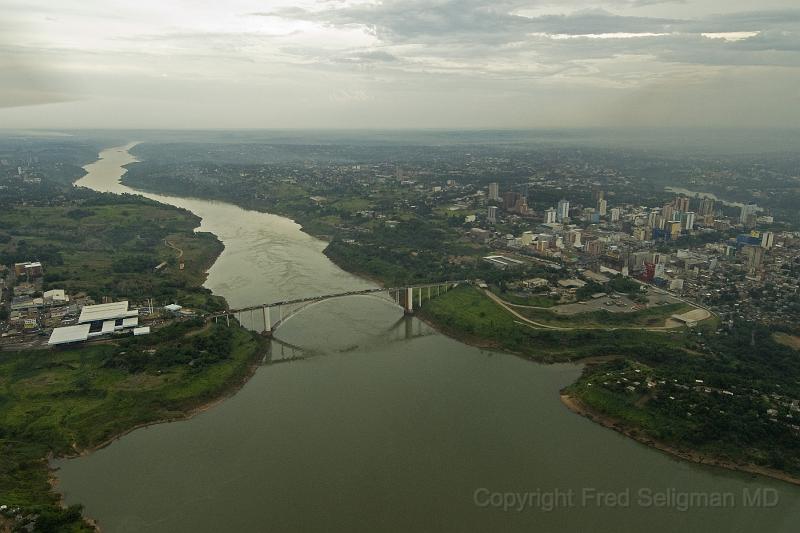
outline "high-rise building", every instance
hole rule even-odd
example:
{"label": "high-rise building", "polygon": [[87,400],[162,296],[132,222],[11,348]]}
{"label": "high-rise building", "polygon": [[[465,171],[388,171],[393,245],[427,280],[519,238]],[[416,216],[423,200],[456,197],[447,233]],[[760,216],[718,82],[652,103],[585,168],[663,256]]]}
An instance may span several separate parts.
{"label": "high-rise building", "polygon": [[515,192],[507,192],[502,194],[503,202],[503,208],[509,211],[513,210],[519,200],[523,198],[521,193]]}
{"label": "high-rise building", "polygon": [[570,205],[569,200],[563,199],[558,202],[556,216],[557,214],[557,220],[560,224],[569,218],[569,213]]}
{"label": "high-rise building", "polygon": [[714,200],[710,198],[702,198],[700,202],[699,211],[700,216],[706,216],[713,215],[714,211]]}
{"label": "high-rise building", "polygon": [[497,207],[493,206],[488,206],[487,211],[487,218],[488,222],[492,223],[496,223],[496,219]]}
{"label": "high-rise building", "polygon": [[681,232],[682,228],[682,225],[680,221],[671,221],[667,223],[665,228],[669,233],[672,240],[675,240],[680,237]]}
{"label": "high-rise building", "polygon": [[750,225],[750,222],[754,219],[758,209],[757,205],[754,203],[750,203],[748,204],[742,205],[740,212],[740,217],[739,222],[746,225]]}
{"label": "high-rise building", "polygon": [[621,212],[620,208],[612,208],[610,212],[611,222],[617,222],[620,220],[621,216]]}
{"label": "high-rise building", "polygon": [[527,201],[525,196],[521,195],[517,199],[514,205],[511,209],[511,211],[515,212],[521,215],[527,215],[529,211]]}
{"label": "high-rise building", "polygon": [[601,255],[604,247],[604,243],[599,240],[594,240],[586,242],[586,252],[590,255],[597,256]]}
{"label": "high-rise building", "polygon": [[662,215],[660,208],[654,208],[649,211],[647,225],[652,228],[658,227],[658,222]]}
{"label": "high-rise building", "polygon": [[640,241],[644,241],[647,240],[648,235],[648,231],[646,228],[642,227],[638,227],[633,230],[633,236],[636,240]]}
{"label": "high-rise building", "polygon": [[767,250],[772,249],[774,244],[774,233],[768,231],[762,233],[761,247]]}
{"label": "high-rise building", "polygon": [[662,210],[662,215],[665,221],[672,221],[675,211],[674,205],[670,204],[666,204]]}
{"label": "high-rise building", "polygon": [[499,192],[499,186],[497,182],[491,182],[488,187],[488,194],[489,200],[495,200],[495,201],[500,199]]}
{"label": "high-rise building", "polygon": [[695,213],[690,211],[688,212],[683,212],[681,216],[681,220],[683,229],[687,231],[692,230],[695,224]]}
{"label": "high-rise building", "polygon": [[551,207],[545,211],[545,216],[544,223],[547,224],[551,224],[556,223],[557,219],[557,213],[555,208]]}
{"label": "high-rise building", "polygon": [[749,272],[754,272],[760,268],[762,264],[765,250],[761,246],[747,245],[743,249],[743,253],[747,260],[746,265]]}
{"label": "high-rise building", "polygon": [[677,196],[673,201],[673,207],[678,211],[685,212],[689,210],[689,198],[685,196]]}
{"label": "high-rise building", "polygon": [[602,216],[606,216],[607,212],[607,202],[604,198],[600,198],[597,203],[599,215]]}
{"label": "high-rise building", "polygon": [[567,241],[571,246],[576,247],[582,247],[581,240],[581,232],[578,230],[572,230],[567,235]]}

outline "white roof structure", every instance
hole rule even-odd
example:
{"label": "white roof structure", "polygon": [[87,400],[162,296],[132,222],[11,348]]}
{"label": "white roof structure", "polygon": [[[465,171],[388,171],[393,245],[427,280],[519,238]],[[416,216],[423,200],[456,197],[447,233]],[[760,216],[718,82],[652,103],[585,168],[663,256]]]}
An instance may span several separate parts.
{"label": "white roof structure", "polygon": [[181,310],[182,306],[175,304],[170,304],[166,306],[165,305],[164,309],[171,312],[177,312]]}
{"label": "white roof structure", "polygon": [[84,341],[88,339],[90,327],[91,325],[87,323],[78,325],[58,328],[55,328],[52,333],[48,342],[49,345],[56,345]]}
{"label": "white roof structure", "polygon": [[45,301],[64,302],[68,301],[70,299],[66,295],[64,289],[53,289],[55,290],[50,290],[43,293],[43,297]]}
{"label": "white roof structure", "polygon": [[138,317],[130,317],[132,318],[127,318],[123,319],[122,326],[124,328],[134,327],[138,326]]}
{"label": "white roof structure", "polygon": [[146,335],[150,333],[150,327],[142,327],[140,328],[135,328],[133,331],[134,336]]}
{"label": "white roof structure", "polygon": [[[105,304],[86,306],[83,307],[78,321],[80,324],[99,321],[112,320],[129,317],[131,312],[128,309],[128,301],[122,301]],[[134,315],[138,315],[138,311],[133,310]]]}
{"label": "white roof structure", "polygon": [[109,333],[113,333],[115,329],[115,320],[109,320],[103,322],[101,333],[104,334]]}

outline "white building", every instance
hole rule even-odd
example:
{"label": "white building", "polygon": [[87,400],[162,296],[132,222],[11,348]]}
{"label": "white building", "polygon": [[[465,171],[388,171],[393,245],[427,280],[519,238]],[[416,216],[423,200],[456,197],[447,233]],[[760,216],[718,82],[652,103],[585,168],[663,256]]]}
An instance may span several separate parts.
{"label": "white building", "polygon": [[57,345],[85,341],[90,338],[112,333],[138,326],[138,310],[129,310],[128,301],[122,301],[105,304],[86,306],[82,308],[77,325],[54,329],[48,342],[49,345]]}
{"label": "white building", "polygon": [[545,211],[545,218],[544,223],[547,224],[552,224],[556,223],[557,219],[556,209],[551,207]]}
{"label": "white building", "polygon": [[493,206],[488,206],[487,211],[487,220],[491,223],[495,223],[496,219],[497,207]]}
{"label": "white building", "polygon": [[44,291],[43,296],[44,303],[49,304],[54,304],[65,303],[69,301],[69,297],[68,297],[63,289],[52,289],[54,290]]}

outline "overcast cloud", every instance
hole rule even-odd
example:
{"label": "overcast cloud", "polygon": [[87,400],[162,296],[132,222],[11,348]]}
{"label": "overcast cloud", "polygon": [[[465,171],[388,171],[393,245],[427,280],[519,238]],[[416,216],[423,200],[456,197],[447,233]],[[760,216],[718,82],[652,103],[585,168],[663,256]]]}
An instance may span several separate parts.
{"label": "overcast cloud", "polygon": [[553,127],[631,126],[796,127],[800,118],[800,7],[796,0],[685,0],[530,1],[516,0],[320,0],[140,1],[102,0],[0,0],[0,127],[238,128]]}

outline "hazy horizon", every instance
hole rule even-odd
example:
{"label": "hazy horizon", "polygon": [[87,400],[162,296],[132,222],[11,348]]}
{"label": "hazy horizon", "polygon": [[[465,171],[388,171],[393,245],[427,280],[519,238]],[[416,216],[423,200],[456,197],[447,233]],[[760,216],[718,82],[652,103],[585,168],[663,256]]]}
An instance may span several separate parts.
{"label": "hazy horizon", "polygon": [[0,25],[0,127],[59,129],[413,129],[752,128],[794,128],[800,119],[800,7],[792,0],[743,1],[581,0],[554,1],[488,0],[336,0],[193,2],[66,0],[61,2],[0,0],[4,15]]}

